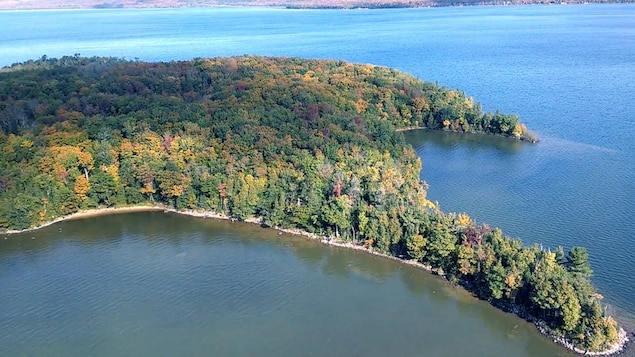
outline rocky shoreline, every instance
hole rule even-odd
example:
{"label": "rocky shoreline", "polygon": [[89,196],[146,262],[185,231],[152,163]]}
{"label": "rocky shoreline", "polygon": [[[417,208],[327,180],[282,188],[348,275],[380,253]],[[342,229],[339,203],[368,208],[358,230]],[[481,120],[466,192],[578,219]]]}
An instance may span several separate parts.
{"label": "rocky shoreline", "polygon": [[[523,141],[534,144],[540,142],[540,138],[532,132],[528,132],[524,135],[519,136],[519,137],[507,135],[496,134],[481,132],[469,132],[469,134],[484,135],[490,135],[497,136],[509,139]],[[422,130],[437,131],[441,131],[455,133],[461,133],[463,132],[445,129],[431,129],[427,127],[421,126],[409,126],[395,129],[396,132],[402,132]]]}
{"label": "rocky shoreline", "polygon": [[[64,221],[87,218],[104,215],[137,212],[153,212],[160,211],[202,218],[208,218],[237,221],[237,219],[224,214],[211,211],[183,210],[160,206],[130,206],[128,207],[94,209],[77,212],[42,224],[38,226],[21,230],[7,230],[0,233],[6,235],[11,235],[33,231]],[[516,307],[503,307],[498,307],[534,324],[539,331],[553,341],[576,353],[585,356],[616,356],[625,351],[630,342],[629,333],[621,327],[618,336],[618,341],[602,351],[597,352],[580,349],[574,346],[570,341],[558,336],[541,320],[522,311]],[[276,230],[318,241],[326,245],[356,250],[396,261],[400,263],[416,267],[437,275],[442,275],[434,268],[416,261],[386,254],[364,246],[338,240],[332,237],[322,236],[299,229],[293,229],[278,227],[270,227]],[[241,222],[262,225],[261,218],[251,217]],[[8,239],[5,235],[4,239]]]}

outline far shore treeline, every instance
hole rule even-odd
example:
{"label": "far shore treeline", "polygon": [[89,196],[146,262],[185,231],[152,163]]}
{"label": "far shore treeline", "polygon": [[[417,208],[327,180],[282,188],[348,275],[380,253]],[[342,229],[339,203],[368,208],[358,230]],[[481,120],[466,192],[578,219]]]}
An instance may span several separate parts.
{"label": "far shore treeline", "polygon": [[136,0],[114,0],[105,2],[101,0],[5,0],[0,2],[0,10],[66,9],[110,9],[133,8],[194,8],[217,7],[281,7],[289,9],[378,9],[411,8],[443,7],[452,6],[488,6],[533,5],[537,4],[548,5],[601,3],[606,4],[632,3],[634,0],[146,0],[142,1]]}
{"label": "far shore treeline", "polygon": [[77,56],[29,61],[0,70],[0,231],[17,230],[37,226],[84,209],[151,204],[184,209],[218,212],[242,220],[257,216],[265,226],[295,228],[361,245],[380,252],[420,262],[491,303],[535,322],[553,334],[584,350],[601,351],[618,341],[619,329],[615,321],[604,313],[598,295],[591,284],[587,251],[583,248],[544,250],[537,246],[529,247],[484,224],[478,224],[465,214],[445,214],[426,198],[425,184],[419,181],[421,162],[398,129],[411,127],[495,134],[534,141],[517,116],[482,112],[481,107],[460,91],[443,88],[388,68],[337,61],[245,56],[162,63],[150,63],[102,57],[86,58]]}

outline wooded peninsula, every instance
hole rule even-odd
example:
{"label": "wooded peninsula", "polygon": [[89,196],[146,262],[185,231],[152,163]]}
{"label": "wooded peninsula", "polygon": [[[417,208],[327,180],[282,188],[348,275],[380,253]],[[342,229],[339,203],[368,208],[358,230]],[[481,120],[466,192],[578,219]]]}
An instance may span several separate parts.
{"label": "wooded peninsula", "polygon": [[419,128],[500,135],[535,141],[516,115],[483,112],[480,105],[460,91],[444,88],[389,68],[330,60],[313,60],[248,56],[153,63],[101,57],[85,58],[77,55],[53,59],[44,57],[0,69],[0,231],[28,229],[83,210],[127,206],[163,206],[171,209],[215,212],[240,220],[257,219],[264,226],[297,229],[425,265],[454,283],[462,286],[478,297],[536,323],[541,330],[582,351],[609,351],[624,342],[624,333],[613,318],[606,315],[592,283],[587,251],[582,247],[548,250],[505,236],[501,230],[477,223],[467,214],[444,213],[426,198],[426,184],[420,181],[421,162],[398,129]]}

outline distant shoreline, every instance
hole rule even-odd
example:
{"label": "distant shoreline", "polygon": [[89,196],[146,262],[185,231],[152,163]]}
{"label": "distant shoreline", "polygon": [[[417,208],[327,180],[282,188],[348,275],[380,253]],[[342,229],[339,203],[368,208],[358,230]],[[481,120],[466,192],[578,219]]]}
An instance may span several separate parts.
{"label": "distant shoreline", "polygon": [[[237,219],[224,214],[211,211],[181,210],[158,205],[142,205],[135,206],[100,208],[80,211],[53,220],[34,227],[21,230],[14,230],[0,231],[0,234],[5,235],[4,239],[8,239],[7,235],[14,235],[34,231],[65,221],[82,219],[101,216],[139,212],[163,212],[184,215],[194,217],[237,221]],[[338,240],[331,237],[322,236],[299,229],[291,229],[279,227],[270,227],[278,231],[304,237],[326,245],[360,251],[392,260],[407,265],[413,266],[439,276],[439,272],[431,267],[413,260],[409,260],[379,252],[364,246]],[[610,346],[606,350],[599,352],[589,352],[577,348],[567,341],[559,337],[553,335],[544,322],[536,318],[524,316],[521,312],[512,309],[511,313],[535,325],[538,331],[554,342],[576,353],[586,356],[609,356],[621,354],[630,345],[629,333],[620,327],[618,342]],[[261,220],[255,217],[240,221],[261,226]]]}
{"label": "distant shoreline", "polygon": [[196,1],[176,0],[158,0],[142,2],[134,0],[116,0],[112,1],[96,0],[87,0],[80,3],[69,0],[0,0],[0,11],[16,10],[20,11],[43,10],[132,9],[165,9],[188,8],[270,8],[293,9],[332,9],[336,10],[351,9],[388,9],[411,8],[448,7],[481,6],[508,6],[531,5],[561,5],[584,4],[615,4],[634,3],[635,0],[565,0],[561,1],[553,0],[514,0],[510,1],[500,0],[352,0],[340,0],[336,1],[324,0],[259,0],[239,2],[231,2],[227,0],[200,0]]}

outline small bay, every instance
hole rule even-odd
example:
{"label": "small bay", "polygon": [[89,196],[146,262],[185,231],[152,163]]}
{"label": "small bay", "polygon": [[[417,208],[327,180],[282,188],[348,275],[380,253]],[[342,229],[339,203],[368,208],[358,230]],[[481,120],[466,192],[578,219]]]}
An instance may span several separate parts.
{"label": "small bay", "polygon": [[402,356],[486,356],[569,356],[568,352],[551,343],[528,323],[500,311],[433,275],[388,259],[335,247],[243,223],[188,217],[160,212],[113,215],[65,222],[0,241],[0,325],[3,354],[60,356],[77,355],[106,356],[159,355],[286,356],[387,356],[399,351]]}

